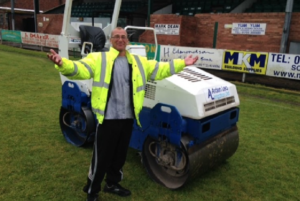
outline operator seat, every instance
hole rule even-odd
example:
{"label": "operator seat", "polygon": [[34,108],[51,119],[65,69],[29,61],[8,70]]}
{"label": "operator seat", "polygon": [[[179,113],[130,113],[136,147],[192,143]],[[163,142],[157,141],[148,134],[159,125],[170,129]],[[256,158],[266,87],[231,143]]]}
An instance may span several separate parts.
{"label": "operator seat", "polygon": [[108,48],[105,48],[106,39],[105,34],[101,28],[99,27],[95,27],[83,25],[80,25],[79,28],[80,32],[81,42],[80,48],[81,50],[84,42],[89,42],[93,44],[93,48],[91,51],[91,45],[86,44],[85,47],[84,53],[89,54],[87,53],[94,52],[101,52],[108,51]]}

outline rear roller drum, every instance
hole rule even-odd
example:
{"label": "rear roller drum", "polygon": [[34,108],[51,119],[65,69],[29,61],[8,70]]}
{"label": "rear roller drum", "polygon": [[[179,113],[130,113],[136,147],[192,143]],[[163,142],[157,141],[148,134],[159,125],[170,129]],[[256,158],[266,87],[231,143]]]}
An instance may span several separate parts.
{"label": "rear roller drum", "polygon": [[87,108],[83,107],[81,108],[82,110],[81,114],[73,111],[70,111],[62,107],[61,106],[60,115],[60,125],[62,132],[64,136],[67,141],[68,142],[76,146],[82,146],[94,140],[93,138],[95,130],[95,122],[93,114],[91,110]]}

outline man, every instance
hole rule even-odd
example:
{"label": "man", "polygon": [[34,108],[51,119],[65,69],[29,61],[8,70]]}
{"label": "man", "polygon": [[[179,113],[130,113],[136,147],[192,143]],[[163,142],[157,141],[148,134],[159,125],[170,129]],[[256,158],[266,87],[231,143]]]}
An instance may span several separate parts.
{"label": "man", "polygon": [[142,108],[145,91],[146,80],[159,80],[169,76],[182,70],[185,66],[194,64],[199,58],[190,56],[184,59],[177,59],[170,62],[158,62],[154,60],[147,60],[147,58],[131,54],[125,49],[128,43],[127,32],[122,28],[118,27],[112,31],[110,42],[112,46],[108,52],[102,52],[91,53],[79,61],[71,61],[65,58],[61,58],[54,50],[50,50],[52,54],[48,54],[48,58],[55,63],[55,68],[70,79],[88,79],[93,78],[92,97],[91,96],[92,109],[96,116],[98,121],[96,132],[92,159],[88,174],[87,183],[83,190],[87,193],[87,201],[94,201],[98,200],[98,195],[101,189],[101,183],[106,174],[104,192],[113,193],[122,196],[128,196],[132,193],[119,184],[123,177],[122,167],[124,165],[133,127],[134,118],[140,127],[139,114]]}

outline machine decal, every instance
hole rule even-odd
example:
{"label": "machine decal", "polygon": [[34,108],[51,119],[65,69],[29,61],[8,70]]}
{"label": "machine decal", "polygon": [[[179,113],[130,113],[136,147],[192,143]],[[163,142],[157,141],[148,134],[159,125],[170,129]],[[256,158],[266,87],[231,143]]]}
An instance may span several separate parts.
{"label": "machine decal", "polygon": [[214,87],[206,89],[204,91],[206,95],[206,100],[209,101],[222,99],[227,97],[231,96],[229,89],[227,86],[222,86],[218,87]]}
{"label": "machine decal", "polygon": [[81,39],[79,38],[73,37],[69,39],[69,43],[72,43],[81,44]]}

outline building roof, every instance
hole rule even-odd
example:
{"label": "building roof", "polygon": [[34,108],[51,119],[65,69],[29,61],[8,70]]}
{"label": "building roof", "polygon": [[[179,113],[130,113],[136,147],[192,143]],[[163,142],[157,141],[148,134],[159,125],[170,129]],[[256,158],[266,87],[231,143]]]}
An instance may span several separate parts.
{"label": "building roof", "polygon": [[[16,13],[20,13],[29,14],[34,13],[34,10],[32,9],[28,9],[14,8],[14,12]],[[1,7],[0,5],[0,10],[4,11],[11,12],[11,7]],[[44,12],[40,10],[40,13],[42,13]]]}

